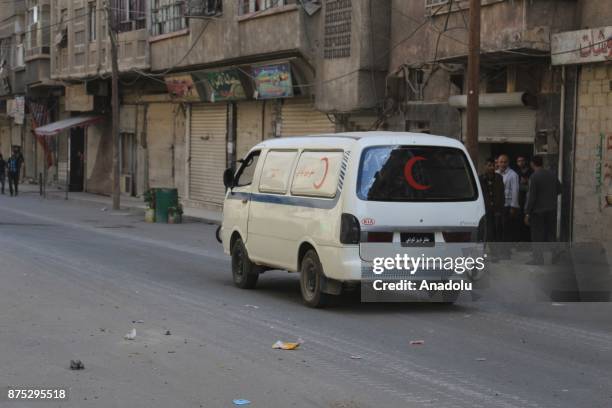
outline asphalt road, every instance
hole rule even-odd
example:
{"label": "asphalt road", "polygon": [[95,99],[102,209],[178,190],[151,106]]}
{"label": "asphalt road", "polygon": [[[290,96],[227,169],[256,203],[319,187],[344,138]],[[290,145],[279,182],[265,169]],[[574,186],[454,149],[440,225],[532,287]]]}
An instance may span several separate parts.
{"label": "asphalt road", "polygon": [[[252,408],[318,407],[345,408],[386,407],[612,407],[612,306],[608,304],[519,304],[467,303],[449,307],[433,304],[361,304],[356,296],[345,296],[326,310],[310,310],[301,304],[297,276],[277,271],[265,273],[255,291],[242,291],[232,286],[228,260],[214,239],[214,226],[203,223],[176,225],[144,225],[139,214],[105,211],[101,206],[60,200],[42,201],[32,193],[15,198],[0,195],[0,386],[62,386],[71,389],[68,402],[10,402],[0,397],[0,407],[232,407],[234,398],[250,399]],[[293,341],[304,341],[297,351],[272,350],[276,340]],[[85,370],[70,371],[70,359],[82,359]],[[138,332],[134,341],[123,338],[133,327]],[[410,345],[410,340],[425,340],[423,345]]]}

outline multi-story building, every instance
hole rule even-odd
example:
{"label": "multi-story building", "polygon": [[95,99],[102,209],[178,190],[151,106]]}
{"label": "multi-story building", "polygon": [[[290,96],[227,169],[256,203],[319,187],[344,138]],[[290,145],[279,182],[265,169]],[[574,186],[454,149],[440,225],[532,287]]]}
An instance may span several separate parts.
{"label": "multi-story building", "polygon": [[[544,156],[546,165],[555,169],[559,167],[561,128],[562,69],[551,65],[551,35],[570,29],[578,24],[578,4],[583,2],[548,0],[482,0],[481,17],[481,44],[479,126],[479,162],[482,167],[485,158],[505,153],[509,155],[513,166],[518,156],[530,157],[536,154]],[[450,136],[462,139],[466,132],[468,28],[468,0],[392,0],[391,58],[389,71],[390,95],[394,102],[394,114],[388,119],[390,128],[398,130],[417,130]],[[566,202],[563,203],[561,236],[566,238],[570,220]]]}
{"label": "multi-story building", "polygon": [[22,146],[25,133],[25,111],[24,107],[25,83],[24,36],[25,24],[25,0],[2,3],[0,10],[0,153],[5,157],[9,156],[13,146]]}
{"label": "multi-story building", "polygon": [[569,193],[564,198],[564,215],[572,219],[566,238],[579,242],[590,241],[605,243],[612,242],[612,63],[612,5],[591,0],[581,2],[577,12],[578,23],[566,31],[553,36],[552,64],[562,68],[562,93],[561,116],[563,160],[560,167],[562,171],[564,184],[568,186]]}
{"label": "multi-story building", "polygon": [[[223,170],[245,154],[252,146],[265,138],[334,132],[338,129],[367,129],[376,123],[383,102],[387,60],[389,10],[387,1],[373,2],[359,0],[299,1],[295,0],[191,1],[156,0],[151,3],[149,18],[150,73],[135,72],[150,82],[140,89],[138,79],[124,99],[125,113],[135,117],[129,121],[146,130],[148,157],[147,176],[149,186],[170,185],[177,186],[187,205],[220,209],[225,190],[222,181]],[[159,83],[165,83],[164,93],[159,92]],[[137,113],[145,111],[144,119]]]}

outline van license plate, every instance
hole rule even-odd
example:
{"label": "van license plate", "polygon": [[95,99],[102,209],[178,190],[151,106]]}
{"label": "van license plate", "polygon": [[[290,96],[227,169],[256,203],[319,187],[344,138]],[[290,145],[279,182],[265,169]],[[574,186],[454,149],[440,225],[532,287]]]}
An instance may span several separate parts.
{"label": "van license plate", "polygon": [[435,238],[433,233],[402,233],[400,234],[402,246],[413,247],[431,247],[435,246]]}

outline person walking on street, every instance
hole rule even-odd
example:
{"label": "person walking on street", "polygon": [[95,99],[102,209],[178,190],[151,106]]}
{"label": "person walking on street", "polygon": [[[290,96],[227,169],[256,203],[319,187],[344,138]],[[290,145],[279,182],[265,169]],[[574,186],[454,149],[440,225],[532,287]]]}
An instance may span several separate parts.
{"label": "person walking on street", "polygon": [[509,157],[505,154],[501,154],[498,159],[498,173],[502,176],[504,184],[504,209],[502,217],[503,242],[516,242],[518,227],[520,223],[519,214],[519,178],[516,172],[509,167]]}
{"label": "person walking on street", "polygon": [[[529,163],[524,156],[518,156],[516,161],[517,167],[517,173],[519,177],[519,219],[522,220],[525,214],[524,211],[529,183],[529,179],[533,173],[533,171],[529,165]],[[519,231],[519,241],[524,242],[530,242],[530,227],[520,222]]]}
{"label": "person walking on street", "polygon": [[485,172],[479,177],[485,203],[486,214],[486,235],[485,240],[488,242],[497,242],[502,240],[502,216],[504,209],[505,198],[504,185],[502,176],[496,173],[495,168],[495,160],[492,158],[488,158],[485,164]]}
{"label": "person walking on street", "polygon": [[9,188],[11,196],[15,195],[16,197],[18,194],[18,190],[19,178],[21,167],[23,163],[23,159],[20,153],[14,148],[13,153],[7,162]]}
{"label": "person walking on street", "polygon": [[0,156],[0,178],[1,194],[5,194],[5,186],[6,166],[6,162],[3,157],[1,153]]}

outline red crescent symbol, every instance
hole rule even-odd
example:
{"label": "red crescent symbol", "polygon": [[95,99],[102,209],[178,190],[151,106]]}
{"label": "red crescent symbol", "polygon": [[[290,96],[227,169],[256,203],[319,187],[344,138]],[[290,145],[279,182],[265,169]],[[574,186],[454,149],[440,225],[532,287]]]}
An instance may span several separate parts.
{"label": "red crescent symbol", "polygon": [[313,187],[316,189],[320,189],[324,182],[326,178],[328,171],[329,165],[328,158],[326,157],[322,158],[321,161],[325,163],[325,167],[324,174],[322,178],[319,183],[313,183]]}
{"label": "red crescent symbol", "polygon": [[417,190],[426,190],[432,187],[429,185],[424,185],[417,183],[412,174],[414,164],[418,161],[422,161],[427,159],[421,156],[416,156],[409,159],[404,168],[404,176],[408,184],[413,188]]}

